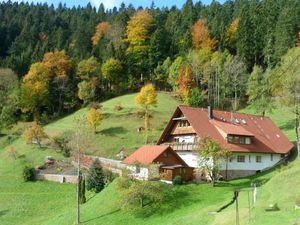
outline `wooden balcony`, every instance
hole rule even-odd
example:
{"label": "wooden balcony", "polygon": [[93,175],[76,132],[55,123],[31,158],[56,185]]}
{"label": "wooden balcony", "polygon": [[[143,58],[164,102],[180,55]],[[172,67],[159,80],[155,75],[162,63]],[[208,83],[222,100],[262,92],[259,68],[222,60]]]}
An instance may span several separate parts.
{"label": "wooden balcony", "polygon": [[173,150],[178,151],[192,151],[196,149],[197,148],[197,144],[193,143],[183,143],[174,142],[170,143],[162,143],[162,145],[169,145]]}

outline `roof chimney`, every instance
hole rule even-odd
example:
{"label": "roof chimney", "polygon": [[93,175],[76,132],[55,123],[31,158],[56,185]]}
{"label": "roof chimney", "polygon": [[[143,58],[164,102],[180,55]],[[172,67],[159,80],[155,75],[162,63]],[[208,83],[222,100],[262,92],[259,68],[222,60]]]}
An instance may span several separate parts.
{"label": "roof chimney", "polygon": [[213,119],[213,108],[210,106],[208,106],[208,117],[209,119]]}

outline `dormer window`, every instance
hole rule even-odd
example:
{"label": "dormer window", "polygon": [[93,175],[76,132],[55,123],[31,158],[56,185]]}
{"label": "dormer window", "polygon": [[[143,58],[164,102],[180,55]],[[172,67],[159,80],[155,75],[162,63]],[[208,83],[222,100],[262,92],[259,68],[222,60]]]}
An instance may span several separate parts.
{"label": "dormer window", "polygon": [[227,138],[228,143],[237,144],[251,144],[251,137],[242,136],[234,135],[228,135]]}

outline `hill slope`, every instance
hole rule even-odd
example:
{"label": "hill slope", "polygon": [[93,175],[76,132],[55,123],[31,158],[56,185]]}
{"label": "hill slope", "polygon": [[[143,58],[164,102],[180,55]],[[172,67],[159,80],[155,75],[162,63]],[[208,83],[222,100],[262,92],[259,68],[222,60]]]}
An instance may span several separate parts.
{"label": "hill slope", "polygon": [[[147,216],[135,215],[130,214],[120,208],[119,199],[120,194],[115,183],[110,184],[102,193],[95,195],[88,193],[88,202],[82,206],[82,221],[86,224],[164,224],[180,224],[229,225],[235,224],[235,205],[230,206],[218,214],[211,213],[227,203],[232,199],[233,189],[249,187],[251,182],[266,183],[258,188],[258,201],[251,213],[252,217],[251,225],[278,224],[294,224],[300,216],[300,211],[294,211],[295,200],[300,198],[299,186],[300,178],[300,163],[296,161],[289,165],[268,173],[253,177],[241,179],[222,184],[214,188],[207,184],[199,185],[193,184],[175,187],[172,196],[155,213]],[[47,224],[56,225],[65,225],[74,224],[75,218],[75,185],[46,182],[24,183],[21,176],[24,164],[38,165],[47,155],[51,155],[58,159],[63,157],[51,149],[40,149],[31,145],[26,145],[21,138],[12,143],[21,157],[15,161],[5,154],[5,143],[0,145],[0,218],[1,224],[8,225],[16,224],[35,225]],[[143,124],[143,119],[139,115],[139,109],[134,102],[134,93],[107,101],[103,103],[103,110],[105,118],[96,137],[97,147],[97,154],[114,157],[117,150],[124,146],[129,152],[144,143],[143,135],[136,132],[136,128]],[[168,94],[160,93],[158,107],[153,110],[153,125],[154,129],[152,140],[157,138],[178,103]],[[291,125],[293,116],[288,109],[281,108],[269,115],[293,141],[295,137]],[[85,113],[87,109],[82,109],[73,114],[46,126],[47,132],[53,135],[74,128],[74,118]],[[248,198],[246,193],[241,193],[240,198],[240,210],[241,224],[248,224]],[[278,203],[281,210],[277,212],[265,212],[265,208],[272,203]],[[120,111],[115,111],[114,106],[120,103],[124,108]],[[2,136],[2,140],[7,138]]]}
{"label": "hill slope", "polygon": [[[104,115],[104,119],[98,129],[99,132],[93,137],[95,142],[95,149],[89,152],[90,154],[113,158],[120,149],[124,148],[126,153],[128,154],[145,143],[145,137],[144,132],[138,132],[137,129],[143,126],[144,122],[141,108],[135,103],[135,98],[136,94],[129,94],[127,95],[115,98],[102,103],[102,111]],[[179,102],[169,94],[165,93],[158,93],[157,102],[157,106],[151,110],[151,115],[152,117],[150,121],[151,126],[151,130],[149,134],[149,142],[155,143],[164,128]],[[46,126],[46,131],[52,135],[54,135],[69,130],[73,130],[75,126],[75,118],[84,117],[88,109],[84,108],[73,114]],[[114,108],[121,105],[122,109],[118,111]]]}

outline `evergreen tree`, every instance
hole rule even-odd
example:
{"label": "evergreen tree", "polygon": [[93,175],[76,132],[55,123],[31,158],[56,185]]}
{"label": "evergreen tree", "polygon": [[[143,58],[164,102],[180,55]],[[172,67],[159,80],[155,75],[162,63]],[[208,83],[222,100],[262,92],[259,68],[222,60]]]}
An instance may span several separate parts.
{"label": "evergreen tree", "polygon": [[95,192],[96,193],[98,193],[103,190],[103,189],[105,185],[104,173],[100,162],[99,159],[95,159],[88,172],[87,179],[87,190],[91,190]]}
{"label": "evergreen tree", "polygon": [[85,189],[86,189],[85,186],[85,178],[81,175],[79,176],[80,182],[80,187],[79,185],[80,193],[79,191],[80,195],[80,204],[84,204],[86,202]]}

